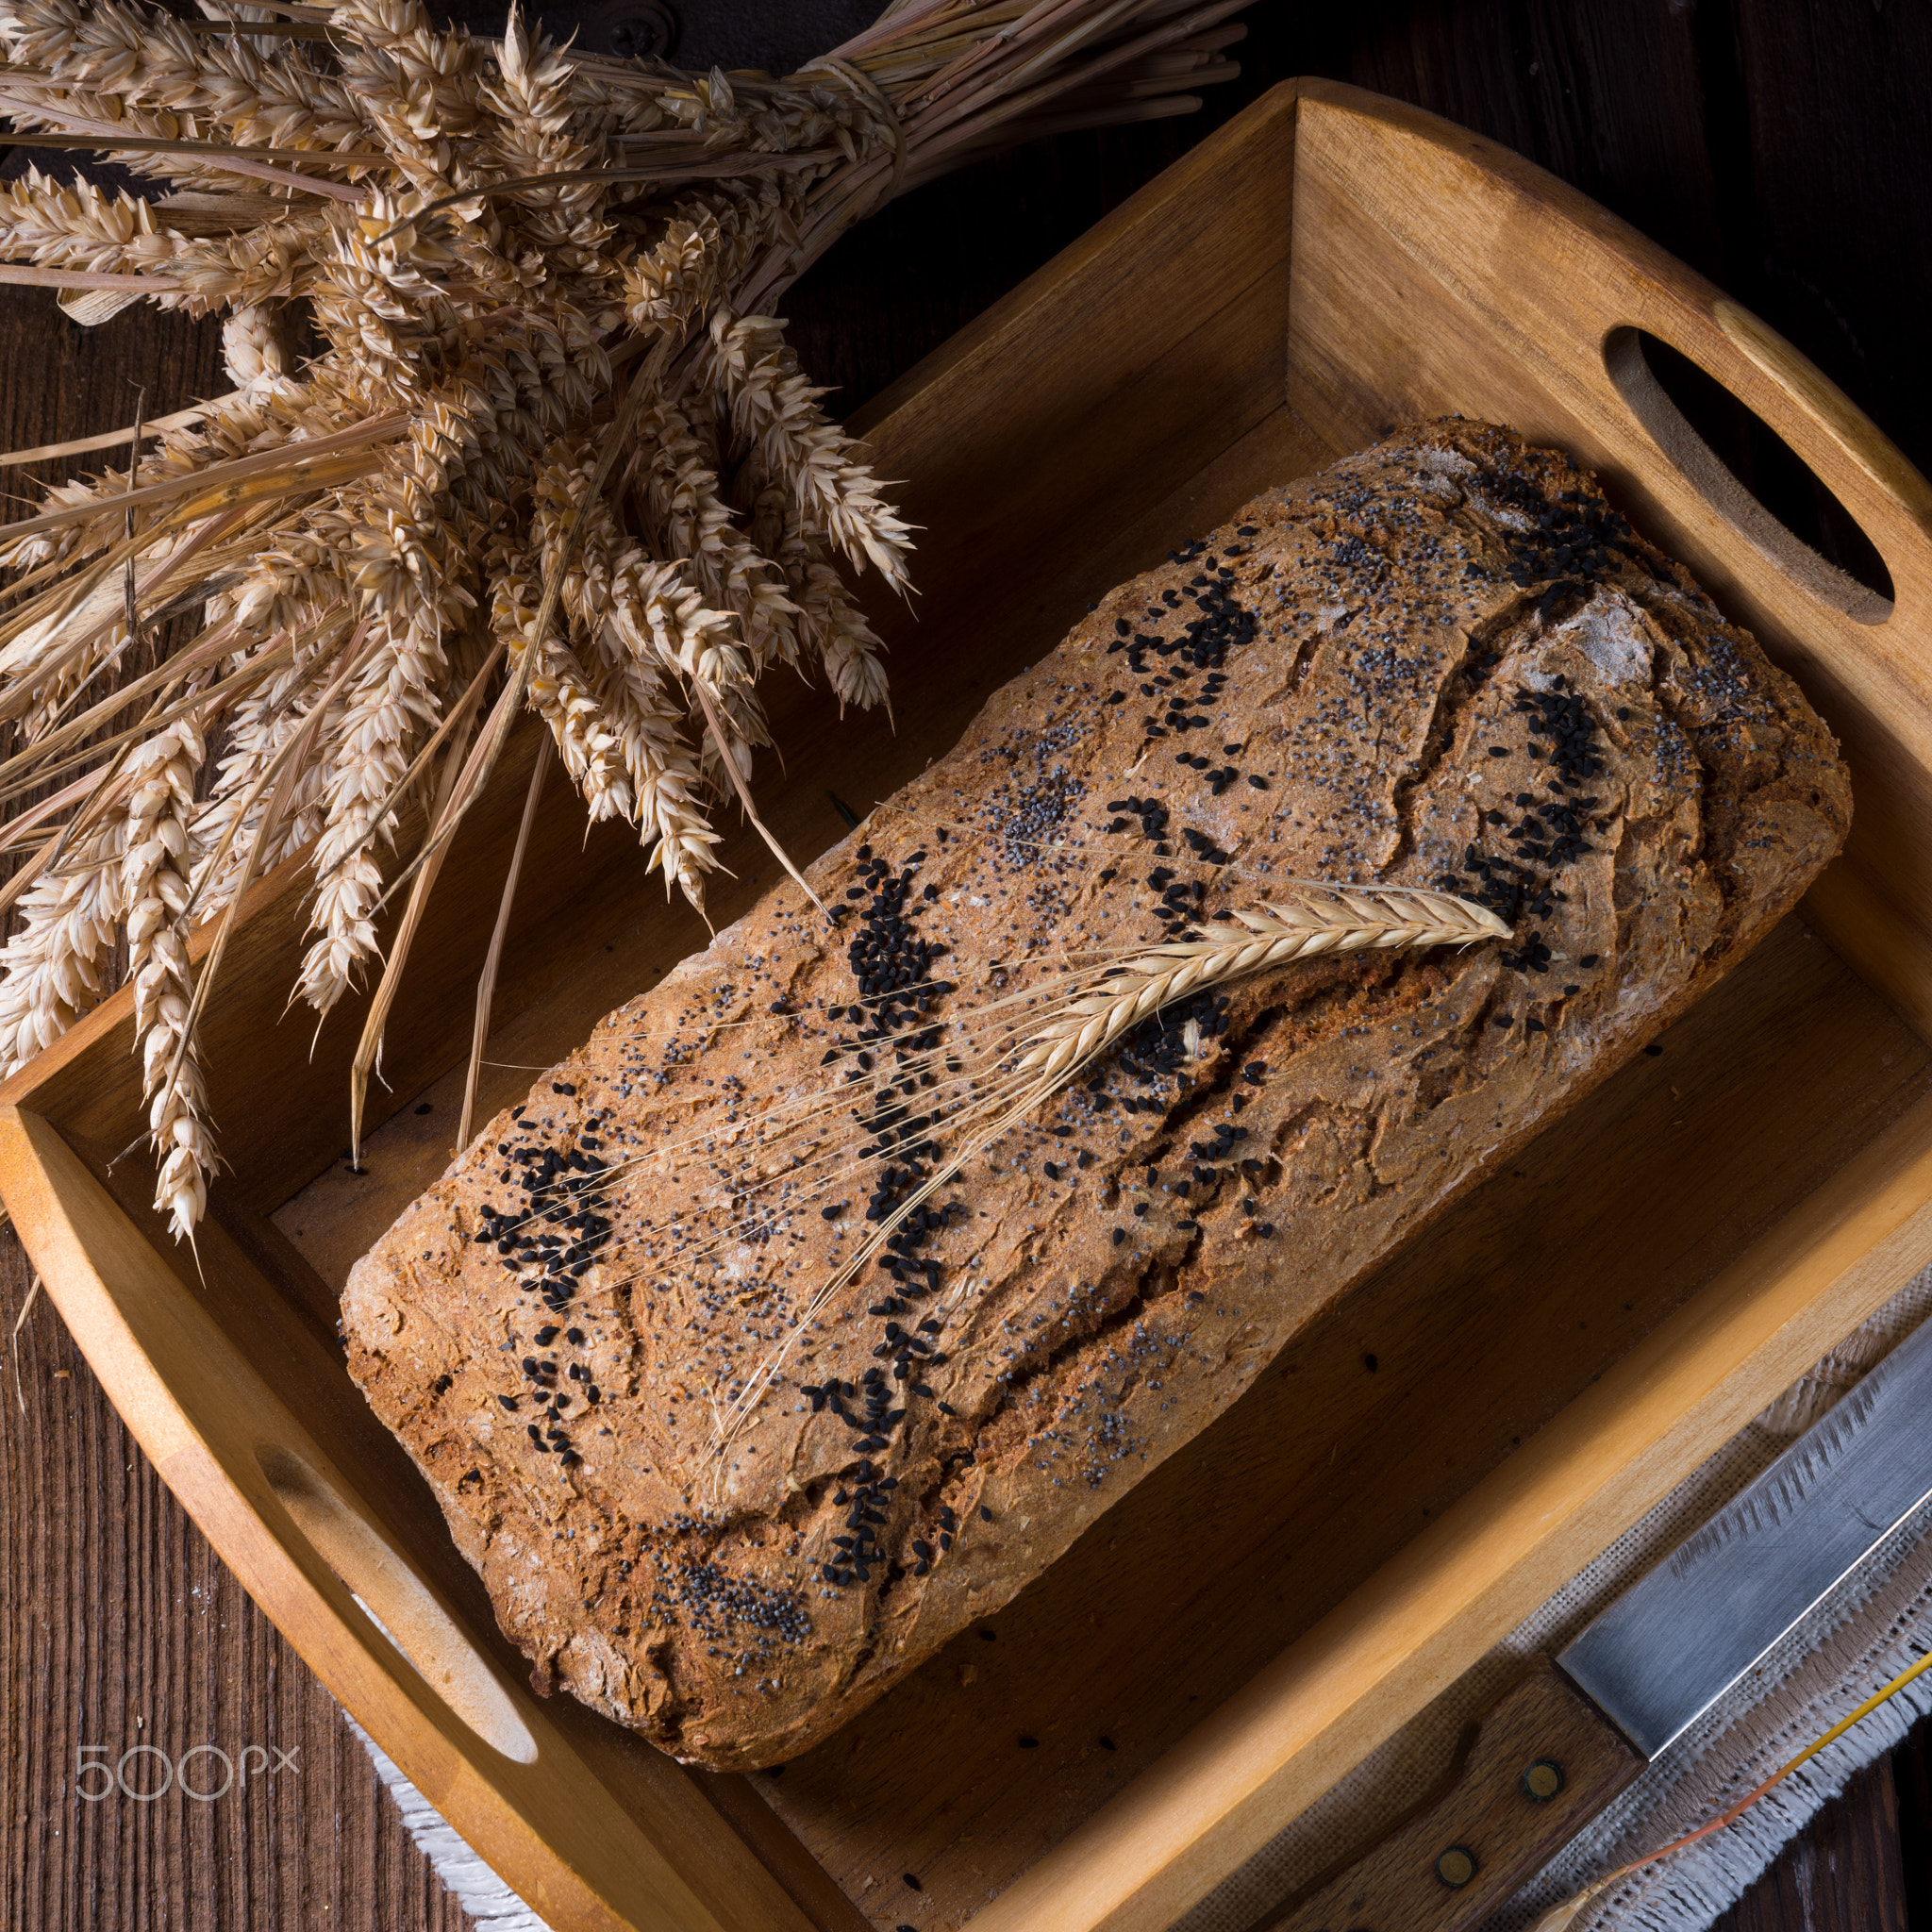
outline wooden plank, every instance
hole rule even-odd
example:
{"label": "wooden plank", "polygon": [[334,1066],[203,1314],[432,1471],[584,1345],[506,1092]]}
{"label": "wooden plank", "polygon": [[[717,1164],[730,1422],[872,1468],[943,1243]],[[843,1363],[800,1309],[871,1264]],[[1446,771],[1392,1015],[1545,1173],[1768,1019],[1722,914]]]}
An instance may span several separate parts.
{"label": "wooden plank", "polygon": [[1900,1857],[1908,1924],[1916,1927],[1932,1924],[1932,1718],[1921,1718],[1890,1758],[1898,1814]]}
{"label": "wooden plank", "polygon": [[1890,1760],[1882,1758],[1854,1774],[1841,1794],[1824,1805],[1803,1832],[1732,1908],[1716,1920],[1709,1932],[1908,1932],[1916,1923],[1909,1914],[1899,1841],[1899,1810]]}
{"label": "wooden plank", "polygon": [[1506,146],[1580,190],[1696,270],[1714,275],[1723,255],[1692,8],[1657,7],[1648,0],[1597,0],[1589,7],[1521,6],[1507,0],[1446,0],[1446,4],[1382,6],[1351,10],[1346,68],[1311,68],[1425,108]]}
{"label": "wooden plank", "polygon": [[1923,79],[1932,69],[1932,15],[1923,6],[1873,5],[1870,0],[1810,0],[1800,8],[1776,0],[1728,0],[1734,28],[1748,172],[1749,225],[1727,277],[1741,301],[1781,331],[1880,422],[1918,467],[1932,474],[1932,391],[1924,380],[1924,334],[1918,321],[1932,305],[1932,252],[1907,239],[1923,235],[1932,194],[1932,128]]}
{"label": "wooden plank", "polygon": [[[202,1932],[322,1924],[346,1931],[468,1932],[469,1923],[404,1831],[399,1815],[337,1705],[218,1557],[135,1443],[47,1298],[30,1311],[0,1386],[0,1686],[6,1711],[0,1849],[0,1923],[32,1932],[110,1924],[130,1932],[186,1925]],[[80,1801],[74,1779],[81,1742],[105,1743],[110,1767],[129,1749],[146,1743],[176,1761],[192,1748],[214,1744],[236,1758],[251,1744],[287,1755],[249,1760],[247,1776],[211,1802]],[[11,1329],[33,1274],[10,1230],[0,1238],[0,1319]],[[205,1790],[223,1785],[221,1763],[206,1753],[190,1761],[190,1775]],[[160,1776],[156,1759],[131,1761],[130,1780]]]}

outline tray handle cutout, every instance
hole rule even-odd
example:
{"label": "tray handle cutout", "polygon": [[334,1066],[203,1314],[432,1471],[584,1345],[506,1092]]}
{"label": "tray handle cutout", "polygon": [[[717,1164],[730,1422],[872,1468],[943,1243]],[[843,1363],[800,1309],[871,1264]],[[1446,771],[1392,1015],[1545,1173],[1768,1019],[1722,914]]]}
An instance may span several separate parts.
{"label": "tray handle cutout", "polygon": [[299,1456],[279,1444],[258,1442],[256,1458],[275,1497],[312,1549],[346,1587],[367,1617],[468,1727],[502,1756],[525,1764],[537,1762],[538,1745],[491,1663],[471,1643],[390,1542]]}
{"label": "tray handle cutout", "polygon": [[1912,517],[1884,474],[1896,453],[1871,447],[1870,426],[1829,384],[1781,340],[1732,303],[1712,301],[1707,320],[1716,325],[1693,346],[1677,341],[1661,317],[1610,326],[1601,342],[1605,370],[1620,397],[1659,450],[1702,497],[1807,594],[1857,623],[1877,626],[1891,621],[1895,601],[1841,571],[1797,536],[1738,478],[1689,421],[1650,365],[1641,343],[1645,332],[1694,365],[1782,441],[1866,536],[1896,587],[1900,560],[1887,550],[1900,516]]}

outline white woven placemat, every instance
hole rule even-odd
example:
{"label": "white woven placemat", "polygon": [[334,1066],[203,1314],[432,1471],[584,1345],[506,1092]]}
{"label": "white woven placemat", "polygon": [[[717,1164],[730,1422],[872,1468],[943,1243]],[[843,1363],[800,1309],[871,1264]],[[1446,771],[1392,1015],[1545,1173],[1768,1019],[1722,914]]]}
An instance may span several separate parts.
{"label": "white woven placemat", "polygon": [[[1413,1794],[1446,1775],[1465,1729],[1522,1674],[1529,1658],[1562,1646],[1616,1596],[1708,1519],[1932,1311],[1932,1269],[1927,1269],[1460,1678],[1183,1918],[1173,1932],[1243,1932],[1270,1908],[1395,1826],[1413,1807]],[[1920,1512],[1781,1644],[1757,1671],[1663,1755],[1485,1928],[1485,1932],[1524,1932],[1541,1913],[1598,1874],[1708,1820],[1932,1646],[1932,1509]],[[1915,1719],[1932,1707],[1932,1674],[1867,1720],[1724,1832],[1607,1892],[1576,1923],[1576,1932],[1700,1932],[1741,1893],[1854,1772],[1893,1748]]]}

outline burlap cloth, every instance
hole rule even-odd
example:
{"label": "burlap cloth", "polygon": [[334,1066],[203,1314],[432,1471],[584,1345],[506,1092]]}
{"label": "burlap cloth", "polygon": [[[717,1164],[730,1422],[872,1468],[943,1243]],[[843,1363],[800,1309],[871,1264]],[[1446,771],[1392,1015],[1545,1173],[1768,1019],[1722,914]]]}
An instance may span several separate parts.
{"label": "burlap cloth", "polygon": [[[1928,1268],[1443,1693],[1183,1918],[1173,1932],[1242,1932],[1271,1907],[1393,1826],[1412,1806],[1412,1793],[1444,1776],[1464,1730],[1521,1675],[1528,1658],[1560,1648],[1614,1598],[1710,1517],[1932,1312],[1932,1270]],[[1596,1875],[1710,1819],[1932,1646],[1932,1507],[1918,1511],[1738,1688],[1655,1762],[1604,1814],[1490,1921],[1484,1932],[1518,1932]],[[1719,1835],[1613,1887],[1575,1922],[1575,1932],[1698,1932],[1732,1904],[1853,1773],[1892,1749],[1916,1719],[1932,1707],[1930,1672]]]}

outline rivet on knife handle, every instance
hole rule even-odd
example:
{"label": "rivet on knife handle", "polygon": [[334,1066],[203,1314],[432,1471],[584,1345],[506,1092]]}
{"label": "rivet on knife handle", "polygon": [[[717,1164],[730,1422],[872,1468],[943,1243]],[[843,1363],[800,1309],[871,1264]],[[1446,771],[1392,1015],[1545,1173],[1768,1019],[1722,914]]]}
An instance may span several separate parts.
{"label": "rivet on knife handle", "polygon": [[1641,1757],[1585,1697],[1544,1662],[1490,1710],[1449,1790],[1341,1874],[1262,1921],[1252,1932],[1458,1932],[1492,1912],[1643,1767]]}

